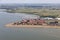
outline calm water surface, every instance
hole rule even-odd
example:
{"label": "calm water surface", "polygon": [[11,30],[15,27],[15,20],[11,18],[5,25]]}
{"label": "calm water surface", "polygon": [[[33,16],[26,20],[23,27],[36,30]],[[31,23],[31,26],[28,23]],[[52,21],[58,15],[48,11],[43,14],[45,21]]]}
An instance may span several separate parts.
{"label": "calm water surface", "polygon": [[0,12],[0,40],[60,40],[60,29],[46,28],[6,28],[4,25],[8,23],[22,20],[24,17],[25,16],[29,16],[26,14],[18,14],[14,13],[16,14],[12,13]]}

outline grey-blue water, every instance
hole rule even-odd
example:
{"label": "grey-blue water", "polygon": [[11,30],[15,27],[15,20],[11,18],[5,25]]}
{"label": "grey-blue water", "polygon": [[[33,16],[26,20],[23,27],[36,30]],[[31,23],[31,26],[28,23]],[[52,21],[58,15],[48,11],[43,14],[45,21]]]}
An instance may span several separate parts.
{"label": "grey-blue water", "polygon": [[0,40],[60,40],[60,29],[48,28],[6,28],[4,25],[11,22],[20,21],[20,20],[24,18],[21,18],[28,15],[26,14],[16,14],[12,13],[0,12]]}

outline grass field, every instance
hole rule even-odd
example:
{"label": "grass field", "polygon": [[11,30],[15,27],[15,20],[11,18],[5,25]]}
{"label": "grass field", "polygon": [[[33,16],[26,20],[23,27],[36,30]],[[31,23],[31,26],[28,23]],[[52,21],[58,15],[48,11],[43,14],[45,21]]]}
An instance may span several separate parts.
{"label": "grass field", "polygon": [[51,16],[60,17],[60,10],[53,9],[55,10],[51,9],[40,9],[34,8],[36,9],[32,8],[17,8],[19,9],[11,10],[7,10],[7,12],[18,13],[22,13],[35,14],[41,16]]}

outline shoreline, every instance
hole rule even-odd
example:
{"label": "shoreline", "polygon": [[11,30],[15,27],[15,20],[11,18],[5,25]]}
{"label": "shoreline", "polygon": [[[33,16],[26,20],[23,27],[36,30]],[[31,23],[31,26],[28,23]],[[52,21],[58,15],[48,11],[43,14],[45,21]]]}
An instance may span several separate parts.
{"label": "shoreline", "polygon": [[4,25],[8,28],[59,28],[60,30],[60,26],[56,26],[44,25],[13,25],[13,23],[8,24]]}

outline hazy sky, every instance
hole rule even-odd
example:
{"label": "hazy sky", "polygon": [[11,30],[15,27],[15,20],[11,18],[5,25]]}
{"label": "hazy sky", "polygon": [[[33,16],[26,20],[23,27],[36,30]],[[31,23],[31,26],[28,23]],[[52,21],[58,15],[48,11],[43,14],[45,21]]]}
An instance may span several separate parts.
{"label": "hazy sky", "polygon": [[0,0],[0,3],[60,3],[60,0]]}

